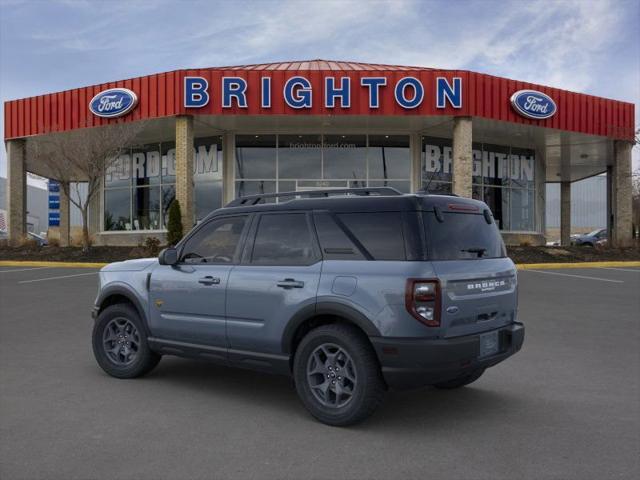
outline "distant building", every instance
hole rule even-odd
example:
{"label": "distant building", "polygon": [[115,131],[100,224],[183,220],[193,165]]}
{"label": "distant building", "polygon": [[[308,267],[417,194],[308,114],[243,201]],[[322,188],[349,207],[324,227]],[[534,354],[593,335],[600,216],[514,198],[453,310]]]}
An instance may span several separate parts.
{"label": "distant building", "polygon": [[[27,230],[39,234],[48,230],[48,193],[46,189],[41,188],[31,185],[27,185]],[[7,179],[0,176],[0,218],[0,228],[4,223],[5,227],[0,229],[6,229],[7,217],[7,196],[6,187]]]}

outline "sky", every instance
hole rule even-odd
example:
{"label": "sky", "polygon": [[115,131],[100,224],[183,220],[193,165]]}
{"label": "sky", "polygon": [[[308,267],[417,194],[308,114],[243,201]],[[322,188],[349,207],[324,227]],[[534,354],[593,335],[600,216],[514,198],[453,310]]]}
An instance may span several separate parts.
{"label": "sky", "polygon": [[[640,0],[558,0],[475,1],[455,0],[274,1],[124,0],[0,0],[0,97],[3,101],[94,84],[177,69],[324,58],[328,59],[411,65],[448,69],[466,69],[631,102],[636,104],[636,126],[640,125]],[[0,176],[6,176],[5,149],[0,149]],[[634,168],[640,167],[639,146],[634,147]]]}

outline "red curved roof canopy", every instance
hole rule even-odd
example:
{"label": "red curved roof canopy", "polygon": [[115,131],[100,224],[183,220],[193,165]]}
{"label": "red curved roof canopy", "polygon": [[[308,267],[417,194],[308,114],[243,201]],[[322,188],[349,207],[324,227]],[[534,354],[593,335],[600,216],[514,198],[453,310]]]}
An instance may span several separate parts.
{"label": "red curved roof canopy", "polygon": [[[469,116],[544,127],[632,141],[634,137],[634,104],[463,70],[445,70],[417,67],[316,60],[186,70],[178,70],[5,102],[5,140],[102,125],[179,115],[386,115]],[[140,100],[137,107],[126,116],[115,119],[106,119],[92,115],[88,106],[91,99],[101,91],[116,87],[126,88],[135,92]],[[537,90],[550,96],[557,104],[557,113],[547,120],[533,120],[518,115],[511,106],[510,97],[516,91],[525,89]],[[312,83],[314,99],[312,108],[296,109],[289,107],[283,100],[283,84],[292,76],[304,76]],[[395,102],[392,88],[398,80],[408,76],[416,77],[424,84],[425,96],[423,102],[416,109],[404,109]],[[326,108],[321,100],[324,89],[324,77],[347,77],[351,78],[351,107]],[[437,108],[435,98],[436,77],[462,77],[462,108]],[[223,76],[243,77],[247,82],[247,108],[222,108],[219,93]],[[203,108],[185,108],[183,104],[184,76],[199,76],[207,79],[212,100]],[[387,87],[382,87],[380,108],[370,109],[368,102],[368,89],[360,86],[360,77],[378,76],[387,78]],[[271,77],[272,93],[271,108],[262,108],[260,100],[260,79],[266,76]]]}

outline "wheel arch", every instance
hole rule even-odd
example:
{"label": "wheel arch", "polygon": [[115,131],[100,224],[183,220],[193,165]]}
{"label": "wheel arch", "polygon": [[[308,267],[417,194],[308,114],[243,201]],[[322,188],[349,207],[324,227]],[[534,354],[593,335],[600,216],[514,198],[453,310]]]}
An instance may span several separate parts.
{"label": "wheel arch", "polygon": [[343,323],[353,325],[363,332],[366,337],[376,336],[380,336],[381,334],[377,327],[362,313],[353,307],[341,303],[333,302],[321,302],[314,305],[307,306],[297,313],[288,323],[283,333],[282,344],[282,351],[293,358],[297,346],[306,333],[317,326],[333,323]]}
{"label": "wheel arch", "polygon": [[118,285],[106,286],[100,293],[96,301],[96,305],[98,308],[98,315],[109,306],[117,304],[129,304],[134,307],[141,319],[144,327],[146,331],[146,335],[149,336],[150,332],[146,316],[146,312],[137,296],[125,287]]}

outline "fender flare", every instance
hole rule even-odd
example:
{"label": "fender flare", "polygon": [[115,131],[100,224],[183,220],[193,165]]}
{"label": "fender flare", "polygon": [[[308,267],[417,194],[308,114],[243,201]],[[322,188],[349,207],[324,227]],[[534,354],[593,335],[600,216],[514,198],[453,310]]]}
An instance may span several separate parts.
{"label": "fender flare", "polygon": [[291,318],[284,330],[282,341],[282,351],[287,354],[291,354],[291,344],[294,338],[295,333],[302,324],[311,318],[322,315],[329,315],[341,317],[359,327],[368,337],[381,336],[381,333],[375,325],[362,313],[352,306],[343,303],[332,301],[321,301],[314,305],[310,305],[302,309]]}
{"label": "fender flare", "polygon": [[146,331],[147,337],[151,335],[147,319],[146,311],[145,311],[139,298],[128,288],[124,285],[119,284],[109,285],[102,289],[101,290],[96,300],[95,305],[101,311],[103,303],[110,297],[116,295],[124,297],[133,305],[141,319]]}

